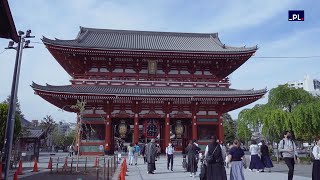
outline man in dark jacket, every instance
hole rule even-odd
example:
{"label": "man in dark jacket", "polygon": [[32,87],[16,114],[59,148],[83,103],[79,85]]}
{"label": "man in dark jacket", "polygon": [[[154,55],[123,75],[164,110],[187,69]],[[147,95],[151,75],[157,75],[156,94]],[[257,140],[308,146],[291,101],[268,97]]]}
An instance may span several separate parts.
{"label": "man in dark jacket", "polygon": [[155,143],[155,139],[152,139],[151,142],[148,143],[145,150],[146,158],[148,165],[148,174],[154,174],[154,170],[156,170],[155,164],[155,160],[157,155],[157,149]]}

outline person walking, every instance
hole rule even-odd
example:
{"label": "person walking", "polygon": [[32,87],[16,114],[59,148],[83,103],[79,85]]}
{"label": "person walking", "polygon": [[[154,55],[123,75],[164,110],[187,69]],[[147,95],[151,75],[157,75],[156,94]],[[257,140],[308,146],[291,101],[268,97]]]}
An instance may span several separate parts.
{"label": "person walking", "polygon": [[244,175],[243,168],[246,167],[246,163],[244,151],[240,148],[241,141],[240,143],[237,139],[235,140],[234,140],[232,148],[229,150],[229,154],[227,159],[227,163],[231,162],[230,176],[230,180],[245,180]]}
{"label": "person walking", "polygon": [[134,147],[134,162],[136,166],[137,164],[138,157],[140,154],[140,150],[141,152],[139,144],[137,142]]}
{"label": "person walking", "polygon": [[160,160],[161,150],[161,148],[159,144],[156,144],[157,153],[156,157],[157,155],[156,159],[157,160],[155,161]]}
{"label": "person walking", "polygon": [[130,144],[128,147],[128,153],[129,161],[129,165],[133,165],[134,155],[134,148],[133,144]]}
{"label": "person walking", "polygon": [[269,172],[271,172],[271,168],[274,167],[272,161],[270,157],[269,149],[265,141],[263,139],[261,142],[262,144],[260,149],[261,155],[261,160],[265,168],[269,168]]}
{"label": "person walking", "polygon": [[143,145],[141,149],[141,155],[143,156],[144,164],[146,163],[146,158],[145,151],[147,144],[147,143]]}
{"label": "person walking", "polygon": [[201,149],[193,143],[193,141],[191,140],[188,145],[186,149],[185,150],[185,151],[188,156],[187,171],[190,172],[190,177],[195,177],[197,171],[198,165],[197,166],[197,161],[196,157],[198,153]]}
{"label": "person walking", "polygon": [[320,180],[320,137],[317,137],[316,139],[315,146],[313,148],[312,153],[314,158],[313,162],[312,175],[312,180]]}
{"label": "person walking", "polygon": [[257,169],[257,172],[263,172],[264,166],[259,156],[259,146],[257,144],[256,140],[252,140],[250,145],[249,150],[251,154],[251,158],[249,168],[250,171],[253,171],[253,169]]}
{"label": "person walking", "polygon": [[296,146],[293,140],[292,141],[292,136],[290,132],[291,131],[285,131],[283,134],[284,138],[279,142],[278,149],[280,153],[282,153],[283,158],[289,170],[288,173],[288,180],[292,180],[293,178],[294,170],[294,166],[296,161],[299,162],[299,159]]}
{"label": "person walking", "polygon": [[155,143],[155,139],[151,139],[151,140],[147,145],[146,149],[145,150],[146,157],[148,165],[148,174],[154,174],[154,172],[156,169],[155,162],[157,154],[157,149]]}
{"label": "person walking", "polygon": [[223,160],[224,163],[224,167],[225,165],[228,169],[228,165],[229,164],[225,163],[225,161],[227,158],[227,149],[222,140],[220,143],[220,146],[222,151],[222,155],[224,162]]}
{"label": "person walking", "polygon": [[212,139],[212,142],[208,145],[206,146],[205,153],[205,158],[207,161],[207,165],[206,180],[227,180],[227,177],[226,172],[224,167],[224,163],[225,159],[224,160],[223,153],[221,147],[221,145],[217,142],[217,138],[215,135]]}
{"label": "person walking", "polygon": [[166,148],[167,162],[167,168],[169,171],[169,165],[171,162],[171,171],[173,171],[173,164],[174,150],[174,146],[173,148],[171,141]]}

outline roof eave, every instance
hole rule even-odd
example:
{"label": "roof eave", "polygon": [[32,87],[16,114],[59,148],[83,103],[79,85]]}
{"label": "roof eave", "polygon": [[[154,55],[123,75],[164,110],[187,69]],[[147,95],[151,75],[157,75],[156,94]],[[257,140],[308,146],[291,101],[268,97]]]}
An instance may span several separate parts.
{"label": "roof eave", "polygon": [[1,19],[5,21],[4,27],[10,27],[8,28],[4,28],[4,31],[7,31],[5,32],[1,32],[0,37],[7,38],[7,39],[11,39],[16,42],[20,41],[19,40],[19,39],[14,22],[9,5],[7,0],[1,0],[1,14],[3,15]]}
{"label": "roof eave", "polygon": [[176,53],[195,54],[238,54],[255,53],[257,50],[257,48],[255,47],[250,48],[242,49],[238,51],[171,51],[155,50],[135,49],[110,49],[94,47],[90,47],[72,46],[63,44],[58,42],[54,40],[49,39],[44,37],[42,40],[43,42],[46,46],[50,45],[62,48],[81,49],[91,50],[108,51],[119,51],[138,52],[148,52],[167,53]]}

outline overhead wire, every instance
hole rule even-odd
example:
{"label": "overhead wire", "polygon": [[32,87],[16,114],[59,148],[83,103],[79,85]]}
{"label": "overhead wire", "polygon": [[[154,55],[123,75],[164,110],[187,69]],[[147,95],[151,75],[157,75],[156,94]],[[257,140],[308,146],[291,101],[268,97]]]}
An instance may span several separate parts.
{"label": "overhead wire", "polygon": [[4,49],[1,53],[0,51],[0,55],[6,51],[8,49]]}

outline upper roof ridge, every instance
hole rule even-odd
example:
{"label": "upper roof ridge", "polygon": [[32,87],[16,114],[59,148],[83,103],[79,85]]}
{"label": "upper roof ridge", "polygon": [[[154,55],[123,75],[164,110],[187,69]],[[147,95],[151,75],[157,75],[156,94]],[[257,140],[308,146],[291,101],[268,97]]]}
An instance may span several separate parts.
{"label": "upper roof ridge", "polygon": [[177,36],[186,36],[203,37],[208,37],[216,38],[218,37],[218,33],[209,33],[191,32],[179,32],[161,31],[151,31],[133,30],[125,30],[109,29],[91,28],[84,27],[80,27],[80,31],[78,37],[80,36],[87,31],[91,32],[104,33],[114,33],[131,34],[135,34],[154,35],[158,35]]}

